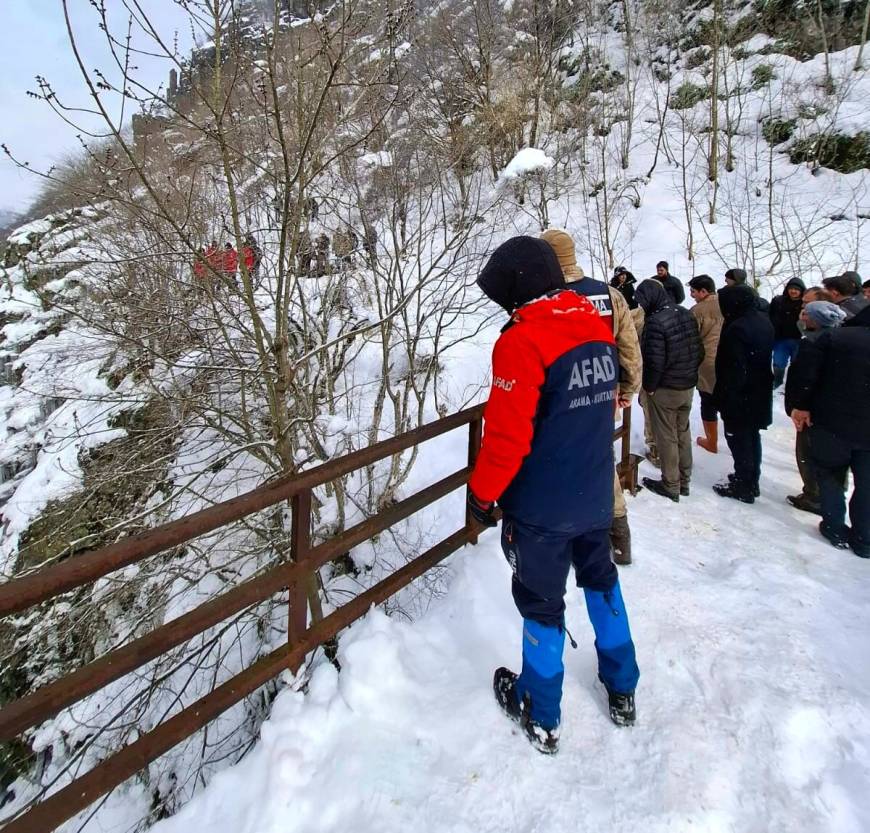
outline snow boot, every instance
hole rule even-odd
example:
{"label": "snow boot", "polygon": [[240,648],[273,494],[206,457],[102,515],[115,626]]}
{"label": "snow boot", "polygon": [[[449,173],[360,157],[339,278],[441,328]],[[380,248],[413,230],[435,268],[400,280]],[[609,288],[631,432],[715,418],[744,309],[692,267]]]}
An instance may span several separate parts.
{"label": "snow boot", "polygon": [[558,727],[551,729],[546,729],[535,723],[530,717],[531,707],[531,701],[528,693],[524,698],[522,703],[518,700],[516,687],[518,676],[507,668],[501,667],[495,670],[493,682],[494,695],[499,706],[506,715],[521,726],[529,742],[542,754],[555,754],[558,750],[559,738]]}
{"label": "snow boot", "polygon": [[635,697],[634,692],[626,693],[621,693],[613,691],[609,688],[601,676],[599,674],[599,680],[604,687],[607,693],[610,718],[615,725],[622,727],[633,726],[636,721],[636,714]]}
{"label": "snow boot", "polygon": [[696,444],[703,449],[713,454],[718,454],[718,420],[716,421],[703,421],[703,426],[705,433],[705,438],[700,437],[696,438]]}
{"label": "snow boot", "polygon": [[680,488],[679,493],[681,497],[690,497],[690,485],[687,483],[684,484],[681,484]]}
{"label": "snow boot", "polygon": [[785,368],[774,367],[773,372],[773,390],[777,389],[783,384],[786,372]]}
{"label": "snow boot", "polygon": [[[758,499],[760,496],[760,489],[757,483],[751,488],[752,496]],[[735,473],[730,473],[727,477],[729,483],[734,484],[739,482],[737,477]]]}
{"label": "snow boot", "polygon": [[742,483],[738,480],[731,480],[729,477],[729,482],[725,483],[718,483],[713,486],[713,490],[718,496],[735,499],[748,504],[753,504],[755,501],[755,495],[752,487]]}
{"label": "snow boot", "polygon": [[802,492],[797,495],[789,495],[785,498],[789,504],[796,509],[818,515],[822,515],[820,505],[817,501],[812,500]]}
{"label": "snow boot", "polygon": [[652,478],[644,477],[642,480],[643,485],[653,493],[670,499],[674,502],[678,504],[680,497],[679,493],[671,493],[665,486],[662,480],[657,480]]}
{"label": "snow boot", "polygon": [[614,517],[612,523],[610,534],[610,539],[612,550],[612,559],[614,563],[620,566],[626,566],[632,564],[631,543],[631,535],[627,515],[620,517]]}
{"label": "snow boot", "polygon": [[839,529],[833,528],[823,520],[819,525],[819,532],[830,544],[839,549],[850,549],[849,539],[850,531],[848,527],[844,526]]}

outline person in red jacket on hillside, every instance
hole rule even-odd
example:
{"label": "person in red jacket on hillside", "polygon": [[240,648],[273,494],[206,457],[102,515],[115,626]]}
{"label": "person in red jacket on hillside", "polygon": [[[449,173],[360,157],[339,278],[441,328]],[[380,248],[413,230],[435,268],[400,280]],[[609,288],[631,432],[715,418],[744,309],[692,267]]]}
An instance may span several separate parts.
{"label": "person in red jacket on hillside", "polygon": [[221,266],[223,273],[228,277],[235,278],[238,269],[239,259],[238,253],[231,243],[227,242],[223,250]]}
{"label": "person in red jacket on hillside", "polygon": [[483,525],[495,526],[494,507],[496,500],[503,513],[501,547],[513,571],[512,594],[523,620],[522,671],[518,676],[504,667],[496,670],[493,683],[496,700],[504,712],[522,726],[530,742],[542,753],[557,752],[563,675],[562,653],[566,634],[564,597],[568,573],[573,565],[578,586],[584,589],[588,614],[595,630],[599,677],[608,692],[611,719],[619,726],[635,722],[634,692],[639,674],[617,572],[610,558],[613,461],[612,434],[619,370],[613,332],[588,299],[567,290],[555,253],[546,241],[526,236],[513,238],[495,249],[477,281],[484,293],[503,307],[511,317],[493,349],[493,386],[485,411],[485,434],[469,483],[468,504],[472,515]]}

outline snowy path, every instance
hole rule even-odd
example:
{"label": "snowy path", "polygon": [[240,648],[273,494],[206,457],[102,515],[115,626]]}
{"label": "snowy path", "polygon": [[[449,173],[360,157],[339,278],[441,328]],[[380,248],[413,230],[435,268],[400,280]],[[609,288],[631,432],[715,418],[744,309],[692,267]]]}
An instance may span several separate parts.
{"label": "snowy path", "polygon": [[814,531],[815,518],[787,507],[782,498],[796,489],[791,430],[782,416],[766,435],[763,498],[751,507],[715,497],[709,487],[728,470],[728,452],[715,458],[698,451],[692,497],[675,506],[645,492],[630,502],[636,564],[621,572],[642,673],[638,696],[639,725],[619,730],[606,718],[604,694],[596,682],[591,630],[578,591],[570,589],[568,623],[581,648],[567,651],[561,752],[553,760],[537,754],[496,708],[489,688],[496,664],[518,665],[520,645],[519,619],[509,595],[509,574],[494,532],[453,558],[450,592],[414,625],[373,612],[342,638],[340,677],[329,664],[318,668],[306,697],[288,691],[279,697],[257,747],[243,763],[223,773],[177,816],[152,828],[157,833],[292,833],[376,833],[478,833],[482,831],[702,833],[867,833],[870,823],[870,563],[826,546]]}

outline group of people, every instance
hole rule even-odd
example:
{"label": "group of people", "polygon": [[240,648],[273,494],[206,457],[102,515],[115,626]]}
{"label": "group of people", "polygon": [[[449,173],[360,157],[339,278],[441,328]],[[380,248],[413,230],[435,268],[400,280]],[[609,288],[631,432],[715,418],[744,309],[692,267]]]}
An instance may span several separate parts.
{"label": "group of people", "polygon": [[253,235],[249,233],[245,238],[240,257],[238,250],[228,241],[220,248],[217,240],[213,239],[208,246],[201,247],[194,261],[193,271],[196,278],[204,280],[211,276],[219,275],[230,279],[235,280],[239,269],[240,262],[244,263],[249,275],[256,278],[262,259],[262,250]]}
{"label": "group of people", "polygon": [[[696,388],[700,394],[704,434],[696,445],[717,454],[719,417],[734,461],[734,472],[713,488],[718,495],[751,504],[760,496],[761,431],[772,423],[773,390],[786,377],[785,404],[798,432],[796,453],[805,491],[787,498],[794,507],[821,514],[820,533],[833,544],[870,558],[870,284],[853,273],[825,279],[822,286],[808,288],[793,278],[770,305],[748,284],[745,270],[729,269],[722,289],[706,274],[687,282],[695,306],[684,308],[685,289],[663,260],[652,277],[639,283],[627,269],[618,266],[609,284],[586,277],[576,261],[574,241],[566,231],[548,230],[539,237],[513,237],[494,251],[477,280],[481,290],[510,316],[493,350],[492,385],[485,413],[485,433],[469,484],[468,511],[481,525],[497,526],[496,505],[502,512],[501,547],[512,570],[512,595],[522,618],[522,671],[497,668],[493,681],[495,699],[541,753],[558,750],[565,636],[564,595],[572,566],[595,633],[599,677],[607,693],[611,720],[621,726],[634,724],[638,667],[616,566],[631,563],[631,541],[626,505],[613,464],[612,433],[615,408],[627,408],[639,391],[645,414],[649,458],[661,468],[661,478],[643,478],[647,490],[675,502],[690,495],[693,448],[688,421]],[[855,479],[848,527],[844,518],[847,471]]]}

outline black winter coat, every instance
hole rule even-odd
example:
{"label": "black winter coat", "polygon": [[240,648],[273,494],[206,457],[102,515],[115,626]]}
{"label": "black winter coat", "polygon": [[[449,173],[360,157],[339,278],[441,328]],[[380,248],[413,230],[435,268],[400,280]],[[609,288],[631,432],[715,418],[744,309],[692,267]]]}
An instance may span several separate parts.
{"label": "black winter coat", "polygon": [[772,421],[772,388],[773,378],[771,363],[774,338],[774,329],[769,317],[757,309],[757,296],[750,287],[738,285],[721,289],[718,294],[720,306],[724,319],[716,359],[716,385],[714,391],[714,400],[727,429],[760,429],[768,427]]}
{"label": "black winter coat", "polygon": [[626,278],[624,282],[620,284],[619,280],[615,277],[611,279],[610,286],[614,288],[622,294],[626,301],[630,309],[635,309],[639,306],[635,298],[635,290],[634,286],[636,282],[636,278],[629,272],[625,273]]}
{"label": "black winter coat", "polygon": [[685,298],[685,290],[680,280],[669,273],[664,279],[660,279],[656,274],[650,278],[657,281],[662,284],[672,302],[676,305],[681,305]]}
{"label": "black winter coat", "polygon": [[788,375],[786,387],[785,403],[788,414],[794,409],[810,411],[812,423],[864,448],[870,449],[870,306],[840,327],[826,330],[816,338],[803,340]]}
{"label": "black winter coat", "polygon": [[686,390],[697,386],[699,367],[705,355],[696,320],[689,310],[671,303],[661,283],[655,278],[641,283],[634,295],[645,313],[645,321],[641,339],[641,346],[643,362],[643,389],[651,393],[660,388]]}
{"label": "black winter coat", "polygon": [[[769,305],[769,315],[774,328],[774,336],[776,341],[790,339],[798,340],[802,337],[797,325],[803,305],[802,296],[806,288],[801,278],[792,278],[785,286],[781,295],[775,297]],[[801,292],[801,296],[796,300],[792,300],[787,293],[790,287],[797,287]]]}

